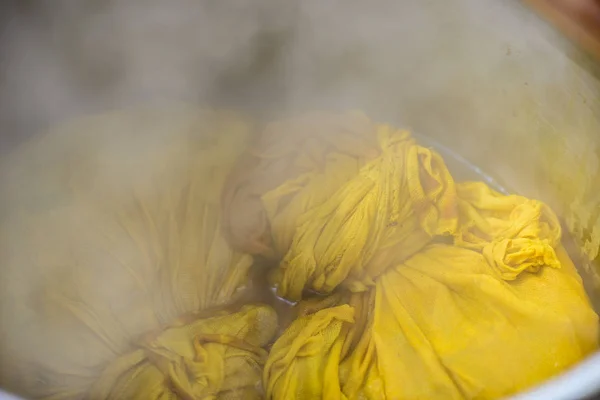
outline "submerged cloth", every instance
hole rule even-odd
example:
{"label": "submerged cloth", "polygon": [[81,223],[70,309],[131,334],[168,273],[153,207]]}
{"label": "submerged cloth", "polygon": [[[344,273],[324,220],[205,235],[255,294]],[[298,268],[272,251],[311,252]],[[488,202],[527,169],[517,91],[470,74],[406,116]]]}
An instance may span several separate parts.
{"label": "submerged cloth", "polygon": [[273,279],[280,296],[299,301],[299,316],[273,345],[263,375],[268,398],[283,399],[382,399],[474,398],[489,399],[513,393],[549,378],[597,348],[598,320],[587,299],[581,280],[560,243],[560,226],[554,213],[542,203],[519,196],[505,196],[477,182],[455,183],[438,153],[418,145],[407,132],[370,123],[364,116],[354,114],[324,119],[318,115],[276,123],[265,129],[264,140],[246,154],[229,180],[224,195],[226,231],[232,243],[243,250],[275,260]]}
{"label": "submerged cloth", "polygon": [[227,185],[225,196],[225,224],[233,243],[246,251],[272,256],[280,261],[274,279],[279,295],[290,300],[300,300],[305,289],[328,294],[341,284],[355,291],[366,290],[385,269],[415,253],[437,235],[450,234],[456,227],[456,193],[453,180],[442,159],[436,152],[418,145],[408,132],[371,124],[362,114],[326,119],[327,123],[316,130],[321,116],[315,115],[304,119],[274,124],[266,129],[263,143],[247,155]]}
{"label": "submerged cloth", "polygon": [[350,299],[313,312],[295,320],[273,346],[265,368],[264,379],[268,399],[435,399],[493,399],[516,393],[543,381],[577,362],[597,348],[597,317],[590,307],[576,271],[563,249],[557,250],[561,268],[544,268],[536,274],[525,273],[513,282],[502,279],[479,252],[443,244],[432,244],[403,263],[383,274],[372,291],[352,294]]}
{"label": "submerged cloth", "polygon": [[14,154],[1,171],[0,182],[5,208],[0,216],[2,301],[0,306],[2,382],[29,397],[55,399],[91,398],[188,399],[233,399],[260,398],[262,366],[267,355],[264,348],[277,332],[277,315],[269,306],[253,305],[245,290],[253,284],[247,279],[252,257],[232,250],[221,233],[220,200],[222,185],[235,158],[245,148],[250,127],[246,120],[230,113],[180,109],[171,111],[130,113],[88,118],[32,142]]}
{"label": "submerged cloth", "polygon": [[458,184],[461,228],[454,233],[456,245],[434,243],[377,277],[375,288],[367,292],[348,294],[336,293],[314,305],[300,303],[301,314],[274,344],[265,368],[264,378],[268,399],[357,399],[423,399],[428,398],[469,399],[492,399],[513,394],[545,380],[577,362],[598,348],[598,317],[591,308],[578,273],[559,242],[560,226],[551,211],[541,203],[518,196],[502,196],[481,183]]}
{"label": "submerged cloth", "polygon": [[[35,398],[241,399],[266,397],[279,399],[494,398],[519,391],[552,376],[597,348],[598,318],[590,306],[576,270],[560,244],[560,225],[551,210],[539,201],[499,194],[480,182],[455,183],[438,153],[418,145],[409,133],[373,123],[360,114],[311,116],[273,123],[242,157],[250,130],[248,122],[230,113],[179,110],[89,118],[25,146],[0,167],[0,187],[4,202],[0,212],[0,383]],[[278,318],[272,307],[258,304],[249,277],[251,254],[262,256],[274,263],[272,278],[280,295],[298,302],[297,317],[267,351],[278,331]]]}

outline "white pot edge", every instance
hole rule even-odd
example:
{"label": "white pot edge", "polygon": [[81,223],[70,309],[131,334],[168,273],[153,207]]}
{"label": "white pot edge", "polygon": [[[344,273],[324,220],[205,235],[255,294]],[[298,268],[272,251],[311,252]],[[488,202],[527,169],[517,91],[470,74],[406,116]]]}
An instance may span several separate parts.
{"label": "white pot edge", "polygon": [[573,400],[586,399],[594,395],[600,395],[600,351],[592,355],[564,373],[528,391],[519,394],[510,398],[510,400]]}

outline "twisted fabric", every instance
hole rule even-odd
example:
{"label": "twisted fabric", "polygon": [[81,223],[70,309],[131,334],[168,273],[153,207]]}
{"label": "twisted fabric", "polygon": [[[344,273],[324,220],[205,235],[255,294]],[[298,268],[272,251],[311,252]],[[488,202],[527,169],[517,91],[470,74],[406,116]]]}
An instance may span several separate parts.
{"label": "twisted fabric", "polygon": [[[258,137],[255,144],[239,158],[224,190],[223,202],[225,211],[223,215],[225,228],[231,243],[242,251],[278,259],[283,255],[289,245],[296,221],[292,218],[281,220],[282,227],[277,228],[278,234],[271,234],[270,226],[274,223],[266,214],[262,198],[264,194],[279,187],[286,182],[297,178],[299,182],[311,183],[311,187],[324,187],[328,190],[313,190],[310,197],[304,197],[305,204],[296,202],[294,207],[300,209],[290,217],[295,217],[304,209],[320,205],[329,194],[352,177],[367,160],[375,158],[379,153],[375,133],[376,126],[362,113],[350,113],[339,116],[319,113],[299,117],[270,123]],[[288,185],[290,193],[280,192],[282,202],[290,200],[303,188]]]}
{"label": "twisted fabric", "polygon": [[482,183],[455,183],[439,154],[418,145],[408,133],[383,125],[362,124],[365,130],[350,137],[375,138],[357,154],[352,146],[330,146],[331,141],[343,143],[348,134],[342,118],[326,132],[309,147],[285,144],[295,142],[286,136],[299,123],[294,120],[268,128],[268,143],[280,151],[271,151],[269,146],[254,149],[226,189],[226,206],[252,200],[255,208],[240,225],[232,215],[242,215],[225,207],[228,233],[236,245],[276,260],[273,278],[280,296],[301,301],[297,306],[299,315],[275,342],[266,361],[263,378],[268,398],[281,399],[368,399],[471,398],[491,399],[510,395],[550,378],[597,349],[598,317],[592,309],[575,268],[560,243],[560,226],[554,213],[540,201],[498,194]]}
{"label": "twisted fabric", "polygon": [[277,317],[271,307],[261,306],[245,306],[240,312],[196,320],[186,325],[173,327],[161,332],[155,337],[147,338],[140,344],[140,348],[120,357],[106,368],[87,394],[92,399],[132,399],[167,399],[175,397],[181,399],[258,399],[262,398],[262,392],[259,384],[267,354],[263,347],[267,345],[275,334]]}
{"label": "twisted fabric", "polygon": [[[307,148],[274,152],[267,148],[261,153],[255,151],[256,164],[253,180],[234,178],[229,186],[225,214],[230,222],[229,229],[233,237],[241,237],[248,231],[232,223],[236,202],[250,201],[248,193],[259,193],[264,211],[253,214],[254,228],[259,232],[255,237],[271,236],[260,244],[241,246],[265,254],[276,254],[283,257],[273,278],[280,296],[293,300],[301,300],[303,291],[307,289],[327,294],[342,284],[354,291],[363,291],[373,284],[373,280],[390,266],[405,259],[419,250],[435,236],[453,234],[457,221],[457,207],[454,183],[441,157],[433,151],[417,145],[409,133],[383,125],[362,124],[369,130],[359,133],[359,137],[372,137],[376,139],[375,151],[363,145],[361,155],[351,151],[356,149],[345,141],[346,131],[333,129],[313,139],[324,143]],[[262,186],[251,182],[270,182],[269,175],[273,162],[263,168],[262,161],[276,157],[281,162],[304,167],[301,172],[285,166],[276,170],[293,172],[274,189],[261,193]],[[290,142],[287,135],[295,129],[293,120],[290,127],[277,125],[281,135],[269,134],[268,138],[281,148]],[[337,148],[325,146],[328,142],[340,144]],[[319,158],[321,163],[303,162]],[[272,243],[272,252],[266,243]],[[252,168],[245,168],[248,175]]]}
{"label": "twisted fabric", "polygon": [[489,264],[493,266],[503,279],[514,280],[524,271],[536,273],[544,266],[560,268],[554,249],[560,243],[561,231],[560,224],[554,213],[543,203],[515,195],[505,196],[495,192],[481,182],[467,182],[456,185],[460,200],[460,228],[455,237],[455,245],[481,251]]}

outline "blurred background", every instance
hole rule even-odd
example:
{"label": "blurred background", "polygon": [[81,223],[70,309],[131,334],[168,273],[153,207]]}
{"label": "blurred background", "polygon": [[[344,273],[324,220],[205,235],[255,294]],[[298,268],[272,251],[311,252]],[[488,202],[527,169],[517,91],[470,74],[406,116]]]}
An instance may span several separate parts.
{"label": "blurred background", "polygon": [[227,1],[158,0],[5,0],[1,4],[0,67],[0,130],[4,143],[13,142],[74,115],[150,103],[181,101],[205,104],[243,106],[266,112],[277,112],[326,106],[340,108],[373,106],[381,115],[394,116],[411,124],[433,97],[464,97],[465,91],[479,90],[480,78],[501,87],[505,76],[519,78],[521,85],[549,84],[565,71],[566,60],[547,62],[552,52],[561,52],[571,61],[585,65],[586,59],[523,5],[530,5],[593,54],[600,12],[596,0],[473,1],[469,0],[415,2],[378,0],[368,5],[358,1],[294,1],[283,3],[272,0]]}
{"label": "blurred background", "polygon": [[60,122],[79,115],[126,108],[184,102],[207,107],[242,109],[265,118],[317,109],[332,110],[362,109],[375,120],[394,123],[435,139],[495,176],[503,187],[546,200],[564,214],[582,243],[592,241],[586,251],[595,259],[600,242],[600,225],[596,239],[590,239],[598,216],[591,206],[600,200],[593,189],[598,170],[596,134],[599,128],[600,70],[594,57],[599,6],[597,0],[464,0],[442,1],[376,0],[368,4],[357,0],[312,0],[281,2],[274,0],[169,0],[9,0],[2,2],[0,45],[0,118],[1,152],[6,152],[17,143]]}

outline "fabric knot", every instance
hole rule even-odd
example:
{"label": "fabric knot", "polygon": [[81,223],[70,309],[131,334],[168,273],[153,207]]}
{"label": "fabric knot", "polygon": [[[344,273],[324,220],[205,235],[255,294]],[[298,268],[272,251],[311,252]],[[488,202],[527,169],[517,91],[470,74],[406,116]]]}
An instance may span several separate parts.
{"label": "fabric knot", "polygon": [[[341,155],[332,154],[324,171],[315,171],[310,179],[305,176],[295,178],[262,196],[278,251],[283,255],[277,276],[278,295],[294,301],[300,300],[305,290],[327,293],[342,285],[357,293],[373,286],[376,278],[388,268],[406,259],[421,249],[435,236],[455,232],[458,216],[454,183],[441,157],[431,150],[418,146],[408,132],[382,125],[377,127],[377,136],[381,155],[361,166],[355,164],[354,173],[343,175],[350,165],[341,161]],[[329,184],[330,179],[344,176],[341,182],[337,179]]]}
{"label": "fabric knot", "polygon": [[495,240],[484,247],[482,253],[489,265],[493,266],[504,280],[513,280],[517,278],[519,274],[525,271],[532,273],[538,272],[541,267],[546,266],[554,268],[560,268],[560,263],[556,256],[554,248],[550,245],[548,240],[544,240],[524,238],[518,238],[516,239],[503,239]]}
{"label": "fabric knot", "polygon": [[514,195],[501,195],[480,182],[466,182],[456,185],[459,198],[459,227],[454,240],[456,245],[481,252],[486,260],[499,274],[504,280],[515,280],[520,273],[525,271],[533,273],[545,266],[557,268],[561,266],[554,249],[560,242],[561,230],[557,217],[544,203]]}

